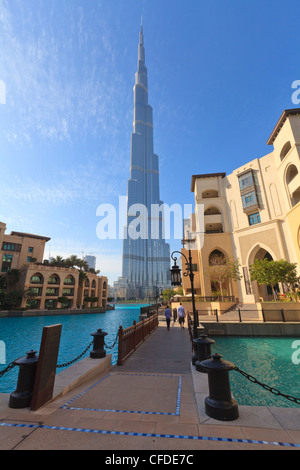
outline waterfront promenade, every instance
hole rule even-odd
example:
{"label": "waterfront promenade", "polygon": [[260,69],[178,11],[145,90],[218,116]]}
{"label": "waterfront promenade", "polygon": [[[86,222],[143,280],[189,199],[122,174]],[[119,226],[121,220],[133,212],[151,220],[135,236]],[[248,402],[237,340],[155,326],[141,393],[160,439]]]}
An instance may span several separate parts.
{"label": "waterfront promenade", "polygon": [[81,449],[111,451],[128,451],[126,455],[134,455],[135,451],[146,450],[153,453],[185,450],[194,455],[194,463],[199,462],[199,450],[284,450],[300,449],[300,409],[292,409],[239,406],[240,416],[236,421],[222,422],[209,418],[204,411],[204,398],[208,395],[207,376],[195,371],[191,364],[192,350],[187,328],[181,330],[177,323],[167,330],[164,322],[160,321],[159,326],[125,362],[122,366],[114,366],[89,380],[35,412],[28,409],[16,410],[8,408],[8,395],[0,395],[0,449],[33,450],[72,450]]}

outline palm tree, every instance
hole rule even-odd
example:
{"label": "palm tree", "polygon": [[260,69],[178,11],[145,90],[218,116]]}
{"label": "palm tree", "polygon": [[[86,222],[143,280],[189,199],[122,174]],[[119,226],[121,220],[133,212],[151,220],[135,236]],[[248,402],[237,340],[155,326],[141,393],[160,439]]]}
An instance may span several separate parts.
{"label": "palm tree", "polygon": [[86,280],[88,278],[86,273],[84,271],[80,271],[79,274],[79,286],[81,286],[82,288],[84,280]]}
{"label": "palm tree", "polygon": [[53,257],[50,263],[51,265],[59,267],[63,267],[65,266],[65,262],[64,258],[58,255],[54,258]]}
{"label": "palm tree", "polygon": [[80,261],[80,259],[76,256],[78,255],[70,255],[65,261],[68,267],[71,267],[78,266],[78,261]]}
{"label": "palm tree", "polygon": [[81,272],[81,270],[88,271],[89,267],[88,263],[86,263],[88,262],[82,259],[79,259],[77,263],[77,267],[78,266]]}
{"label": "palm tree", "polygon": [[84,305],[83,293],[84,291],[84,281],[89,278],[88,277],[86,273],[84,271],[80,270],[79,273],[79,294],[81,298],[80,303],[83,307]]}

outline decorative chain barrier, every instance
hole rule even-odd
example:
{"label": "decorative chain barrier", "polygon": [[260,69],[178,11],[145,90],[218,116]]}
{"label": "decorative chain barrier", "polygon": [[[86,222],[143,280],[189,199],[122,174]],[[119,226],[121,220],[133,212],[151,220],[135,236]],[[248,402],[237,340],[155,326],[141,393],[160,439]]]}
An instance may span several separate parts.
{"label": "decorative chain barrier", "polygon": [[[82,357],[90,348],[93,344],[94,340],[91,341],[91,342],[83,352],[78,356],[74,359],[68,362],[58,365],[57,364],[57,368],[67,367],[68,366],[74,363]],[[112,346],[110,346],[105,343],[106,348],[111,349],[114,347],[118,340],[118,332],[115,339],[115,340]]]}
{"label": "decorative chain barrier", "polygon": [[280,391],[273,387],[271,387],[258,381],[256,378],[245,372],[241,370],[237,367],[233,369],[238,372],[243,376],[247,378],[252,383],[260,385],[261,387],[275,395],[280,396],[287,399],[288,400],[295,403],[300,404],[300,398],[298,398],[288,395],[281,393]]}
{"label": "decorative chain barrier", "polygon": [[108,345],[104,342],[106,348],[110,349],[114,349],[113,348],[116,344],[118,340],[119,334],[119,332],[117,332],[116,337],[114,343],[110,346]]}
{"label": "decorative chain barrier", "polygon": [[78,360],[89,350],[93,343],[93,341],[91,341],[91,342],[83,352],[78,356],[74,359],[68,362],[58,365],[57,364],[57,368],[67,367],[68,366],[74,363]]}
{"label": "decorative chain barrier", "polygon": [[[91,341],[91,342],[83,352],[78,356],[74,359],[68,362],[61,364],[57,365],[57,368],[61,368],[66,367],[74,363],[78,360],[89,350],[93,343],[93,341]],[[6,373],[8,372],[15,367],[15,363],[13,362],[11,362],[4,370],[0,371],[0,378]]]}
{"label": "decorative chain barrier", "polygon": [[15,363],[13,362],[11,362],[4,370],[0,371],[0,378],[6,373],[8,372],[15,367]]}

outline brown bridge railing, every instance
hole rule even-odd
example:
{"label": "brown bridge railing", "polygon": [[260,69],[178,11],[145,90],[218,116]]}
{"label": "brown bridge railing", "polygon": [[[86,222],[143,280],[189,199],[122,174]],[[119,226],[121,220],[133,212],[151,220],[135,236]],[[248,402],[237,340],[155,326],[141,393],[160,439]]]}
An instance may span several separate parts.
{"label": "brown bridge railing", "polygon": [[147,318],[137,323],[134,321],[132,326],[125,329],[120,326],[118,334],[119,341],[118,344],[118,358],[117,365],[122,365],[123,363],[138,347],[158,326],[158,313],[154,313]]}

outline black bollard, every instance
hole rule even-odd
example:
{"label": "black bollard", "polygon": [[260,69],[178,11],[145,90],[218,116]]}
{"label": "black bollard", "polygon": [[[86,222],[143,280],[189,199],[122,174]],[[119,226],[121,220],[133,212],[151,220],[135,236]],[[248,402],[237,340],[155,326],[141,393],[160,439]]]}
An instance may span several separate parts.
{"label": "black bollard", "polygon": [[215,341],[211,339],[205,334],[201,334],[197,339],[193,340],[197,354],[197,359],[195,363],[195,367],[198,372],[202,372],[206,373],[208,371],[201,366],[201,362],[211,357],[211,345],[215,343]]}
{"label": "black bollard", "polygon": [[218,354],[213,354],[210,359],[201,362],[201,366],[207,370],[208,375],[209,395],[205,400],[205,409],[208,416],[217,420],[226,421],[231,421],[236,419],[239,417],[238,406],[237,402],[232,398],[230,388],[229,375],[229,371],[234,369],[235,365],[227,361],[221,360],[222,356]]}
{"label": "black bollard", "polygon": [[99,329],[97,331],[90,335],[94,337],[93,345],[93,349],[90,353],[90,358],[103,358],[106,356],[106,352],[104,349],[104,338],[107,334],[106,332],[102,332],[102,331],[103,330]]}
{"label": "black bollard", "polygon": [[11,408],[25,408],[30,406],[31,402],[38,359],[36,355],[36,351],[31,350],[27,352],[27,356],[21,358],[14,361],[15,365],[19,366],[19,373],[18,378],[17,387],[15,391],[11,393],[8,406]]}
{"label": "black bollard", "polygon": [[193,338],[193,349],[194,353],[192,357],[192,365],[194,365],[195,367],[196,362],[198,359],[198,347],[201,340],[200,341],[200,336],[203,336],[201,335],[200,334],[198,338],[197,336],[194,340]]}

